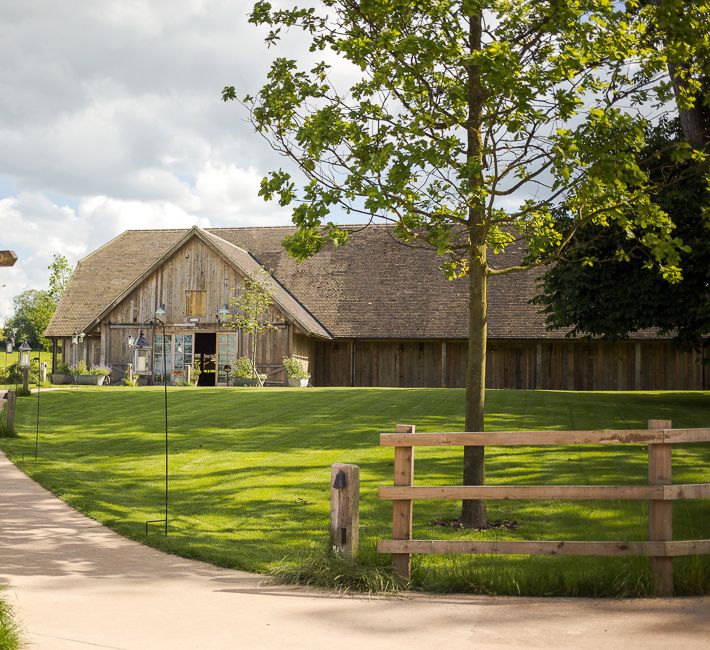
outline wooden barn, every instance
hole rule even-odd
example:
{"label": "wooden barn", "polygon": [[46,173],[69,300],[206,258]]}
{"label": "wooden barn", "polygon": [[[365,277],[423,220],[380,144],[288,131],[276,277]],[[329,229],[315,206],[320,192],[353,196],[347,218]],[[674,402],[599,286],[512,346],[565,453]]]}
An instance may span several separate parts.
{"label": "wooden barn", "polygon": [[[468,281],[447,281],[439,269],[440,261],[432,251],[402,246],[387,226],[372,226],[352,233],[347,247],[328,247],[300,265],[287,255],[281,243],[292,227],[127,231],[81,260],[45,333],[53,342],[55,365],[60,351],[64,361],[72,365],[83,359],[89,365],[111,365],[116,380],[133,359],[128,340],[143,331],[153,347],[152,381],[180,381],[188,364],[202,368],[201,385],[226,385],[225,365],[233,366],[236,357],[248,354],[249,340],[225,324],[231,299],[239,294],[245,276],[265,278],[274,301],[268,318],[274,327],[259,339],[257,361],[271,382],[283,383],[282,356],[299,356],[307,366],[315,386],[398,386],[459,387],[464,386],[468,327]],[[535,291],[534,272],[492,277],[489,288],[488,386],[492,388],[530,388],[583,390],[694,389],[710,387],[701,353],[678,349],[671,341],[646,333],[623,342],[573,340],[545,329],[543,318],[529,302]],[[145,324],[162,304],[165,308],[166,338],[159,329]],[[167,368],[162,368],[163,345],[167,355]]]}

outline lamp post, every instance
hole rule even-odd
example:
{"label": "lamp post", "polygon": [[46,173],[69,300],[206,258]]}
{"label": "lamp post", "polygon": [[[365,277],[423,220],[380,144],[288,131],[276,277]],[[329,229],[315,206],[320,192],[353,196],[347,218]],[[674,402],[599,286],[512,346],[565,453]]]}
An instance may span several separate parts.
{"label": "lamp post", "polygon": [[7,375],[8,369],[7,371],[8,365],[8,354],[12,354],[13,350],[14,342],[12,335],[9,335],[6,340],[5,347],[5,372]]}
{"label": "lamp post", "polygon": [[19,347],[19,359],[18,364],[21,369],[23,378],[23,392],[29,392],[29,379],[30,357],[31,348],[25,340]]}

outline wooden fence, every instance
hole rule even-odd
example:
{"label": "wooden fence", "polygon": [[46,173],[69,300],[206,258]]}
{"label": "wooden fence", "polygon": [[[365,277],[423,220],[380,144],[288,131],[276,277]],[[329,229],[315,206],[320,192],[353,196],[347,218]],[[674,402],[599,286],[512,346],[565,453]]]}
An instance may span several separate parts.
{"label": "wooden fence", "polygon": [[[626,430],[448,433],[416,433],[413,425],[398,425],[395,433],[381,433],[380,445],[395,447],[393,487],[380,487],[379,498],[393,501],[393,539],[378,541],[378,552],[391,554],[395,572],[403,579],[409,578],[411,553],[427,553],[620,556],[649,556],[655,595],[670,596],[673,590],[673,556],[710,554],[710,539],[673,541],[672,504],[674,500],[710,499],[710,484],[672,485],[672,444],[702,443],[710,441],[710,428],[694,429],[672,429],[670,420],[649,420],[647,429]],[[486,541],[412,540],[413,500],[459,500],[463,499],[574,500],[649,500],[649,541]],[[489,446],[612,445],[621,444],[648,445],[648,485],[554,486],[505,485],[483,486],[414,486],[414,448],[418,446]]]}

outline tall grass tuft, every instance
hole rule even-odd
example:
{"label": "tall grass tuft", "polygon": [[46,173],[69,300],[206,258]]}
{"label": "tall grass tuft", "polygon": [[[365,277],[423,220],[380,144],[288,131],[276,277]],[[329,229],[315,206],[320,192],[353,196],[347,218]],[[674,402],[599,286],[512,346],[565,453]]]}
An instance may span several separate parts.
{"label": "tall grass tuft", "polygon": [[18,650],[20,647],[20,634],[18,626],[15,622],[9,605],[4,600],[0,598],[0,650]]}
{"label": "tall grass tuft", "polygon": [[7,406],[4,406],[0,414],[0,437],[17,437],[17,433],[14,426],[8,425],[7,420]]}
{"label": "tall grass tuft", "polygon": [[361,550],[357,558],[342,557],[325,550],[315,551],[309,555],[296,559],[286,558],[268,573],[275,583],[317,587],[331,590],[341,593],[391,594],[409,586],[400,584],[389,565],[389,559],[377,554],[374,547],[368,546]]}

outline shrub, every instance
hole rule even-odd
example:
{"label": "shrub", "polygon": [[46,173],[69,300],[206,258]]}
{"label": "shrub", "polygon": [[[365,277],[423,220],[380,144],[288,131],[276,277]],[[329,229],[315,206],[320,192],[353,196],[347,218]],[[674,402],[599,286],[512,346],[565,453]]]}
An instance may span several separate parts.
{"label": "shrub", "polygon": [[250,378],[254,376],[254,371],[250,359],[247,357],[243,356],[238,358],[233,369],[232,374],[234,378]]}
{"label": "shrub", "polygon": [[63,362],[58,362],[56,365],[56,371],[54,371],[58,374],[71,374],[71,370],[69,365],[67,363]]}
{"label": "shrub", "polygon": [[191,381],[193,385],[197,386],[201,372],[200,368],[197,362],[196,361],[191,372]]}
{"label": "shrub", "polygon": [[[8,384],[13,383],[18,384],[22,382],[22,370],[17,363],[9,365],[6,369],[6,375],[5,380]],[[29,378],[30,385],[36,385],[39,380],[39,369],[38,364],[32,363],[30,367]]]}
{"label": "shrub", "polygon": [[286,372],[288,378],[299,379],[309,379],[310,375],[303,367],[300,360],[294,357],[283,357],[282,364]]}
{"label": "shrub", "polygon": [[96,376],[107,376],[111,374],[112,370],[110,367],[102,365],[98,365],[91,368],[88,372],[88,374]]}
{"label": "shrub", "polygon": [[85,360],[80,360],[77,365],[70,368],[71,374],[76,375],[88,375],[89,373]]}

